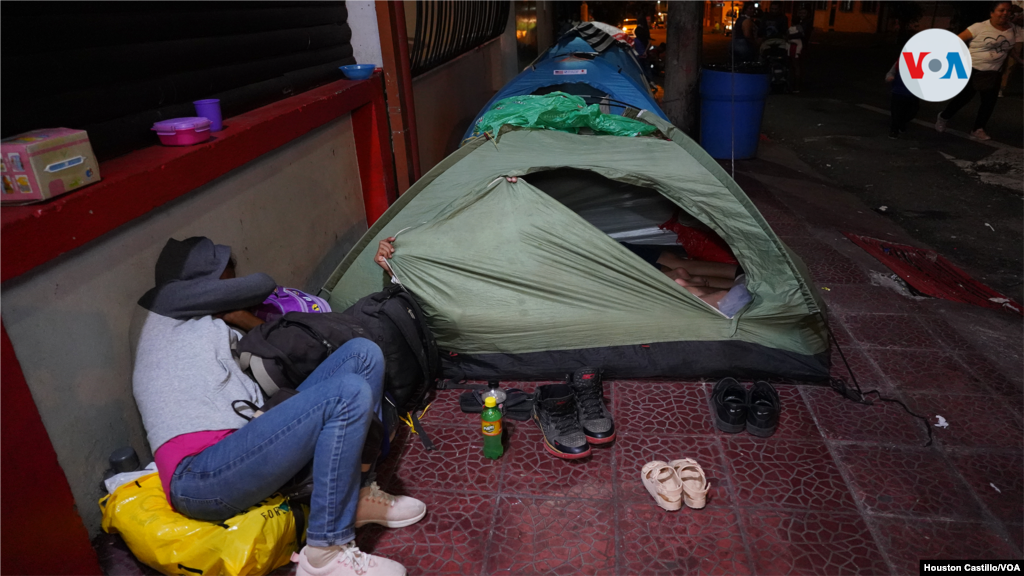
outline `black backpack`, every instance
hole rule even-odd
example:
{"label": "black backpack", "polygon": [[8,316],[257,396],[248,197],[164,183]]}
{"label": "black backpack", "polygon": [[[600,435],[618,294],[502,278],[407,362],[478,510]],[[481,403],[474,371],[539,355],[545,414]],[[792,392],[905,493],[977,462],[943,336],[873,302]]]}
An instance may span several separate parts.
{"label": "black backpack", "polygon": [[398,285],[392,285],[384,290],[364,297],[342,313],[352,318],[369,333],[367,337],[379,345],[385,356],[385,389],[393,406],[399,415],[408,414],[425,447],[431,451],[434,447],[419,424],[414,412],[422,407],[427,395],[441,375],[440,358],[434,338],[425,320],[425,315],[413,295]]}
{"label": "black backpack", "polygon": [[243,367],[247,365],[268,397],[275,397],[280,389],[297,387],[331,354],[350,339],[361,337],[373,340],[372,336],[356,318],[340,313],[316,313],[290,312],[277,320],[257,326],[238,342],[237,350],[240,354]]}
{"label": "black backpack", "polygon": [[[409,414],[413,425],[427,449],[435,449],[414,415],[441,374],[440,359],[435,342],[420,307],[412,295],[400,286],[396,285],[361,299],[344,312],[318,313],[292,312],[275,321],[258,326],[241,339],[237,346],[243,367],[248,367],[268,397],[275,397],[280,389],[295,388],[332,353],[351,338],[362,337],[375,342],[382,350],[385,361],[384,387],[387,394],[387,406],[397,415]],[[393,419],[386,418],[389,430],[393,430]]]}

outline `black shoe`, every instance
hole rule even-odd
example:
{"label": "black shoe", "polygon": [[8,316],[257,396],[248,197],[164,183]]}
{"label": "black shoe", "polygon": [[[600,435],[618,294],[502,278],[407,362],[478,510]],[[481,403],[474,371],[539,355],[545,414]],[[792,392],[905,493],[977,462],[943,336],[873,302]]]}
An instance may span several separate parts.
{"label": "black shoe", "polygon": [[727,377],[718,382],[713,389],[712,402],[716,427],[726,433],[739,433],[746,427],[747,415],[747,393],[744,387],[733,378]]}
{"label": "black shoe", "polygon": [[889,134],[888,137],[890,139],[897,139],[899,135],[899,131],[895,129],[892,129]]}
{"label": "black shoe", "polygon": [[611,415],[604,405],[603,386],[600,368],[587,367],[577,370],[571,377],[569,384],[575,396],[579,421],[587,440],[591,444],[604,444],[614,441],[616,434]]}
{"label": "black shoe", "polygon": [[533,418],[541,429],[547,451],[557,457],[567,459],[584,458],[592,453],[579,421],[573,389],[567,384],[542,385],[537,388],[533,412]]}
{"label": "black shoe", "polygon": [[780,406],[780,398],[776,389],[766,381],[756,381],[749,391],[747,399],[748,408],[746,422],[746,429],[752,435],[764,438],[770,437],[775,432],[779,422]]}

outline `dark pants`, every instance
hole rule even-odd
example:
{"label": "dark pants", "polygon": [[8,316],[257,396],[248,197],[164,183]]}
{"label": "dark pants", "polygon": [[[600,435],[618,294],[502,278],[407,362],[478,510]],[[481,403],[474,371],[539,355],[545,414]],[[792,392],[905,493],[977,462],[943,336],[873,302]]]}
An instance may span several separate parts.
{"label": "dark pants", "polygon": [[752,45],[745,39],[735,39],[732,43],[732,51],[735,64],[739,64],[756,61],[757,55]]}
{"label": "dark pants", "polygon": [[892,93],[891,98],[891,130],[896,131],[905,131],[908,124],[915,118],[920,106],[920,102],[918,98],[901,94]]}
{"label": "dark pants", "polygon": [[[972,99],[976,92],[981,95],[981,102],[973,130],[985,127],[993,112],[998,99],[999,83],[999,72],[986,72],[972,69],[972,77],[969,83],[959,94],[949,101],[946,108],[941,112],[941,116],[947,120],[951,118]],[[975,85],[983,87],[979,90]]]}

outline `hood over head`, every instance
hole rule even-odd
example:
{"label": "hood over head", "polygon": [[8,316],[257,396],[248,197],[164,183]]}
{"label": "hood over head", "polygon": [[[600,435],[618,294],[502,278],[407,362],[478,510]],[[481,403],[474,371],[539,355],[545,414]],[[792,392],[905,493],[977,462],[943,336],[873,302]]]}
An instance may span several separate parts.
{"label": "hood over head", "polygon": [[155,272],[156,286],[145,294],[137,303],[152,312],[178,319],[185,319],[252,307],[263,302],[276,286],[276,282],[266,274],[258,273],[238,278],[224,279],[219,278],[230,261],[231,250],[229,246],[215,244],[207,237],[193,237],[183,240],[169,239],[157,260]]}
{"label": "hood over head", "polygon": [[175,280],[190,280],[207,277],[218,279],[225,269],[230,259],[231,251],[230,247],[223,245],[216,245],[209,239],[205,237],[193,237],[183,240],[169,239],[157,260],[155,274],[156,285],[159,286]]}

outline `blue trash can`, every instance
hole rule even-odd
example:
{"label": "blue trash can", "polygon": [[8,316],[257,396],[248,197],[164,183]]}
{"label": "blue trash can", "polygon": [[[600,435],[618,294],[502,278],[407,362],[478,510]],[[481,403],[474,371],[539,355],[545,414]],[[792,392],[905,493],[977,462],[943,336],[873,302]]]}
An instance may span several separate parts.
{"label": "blue trash can", "polygon": [[715,159],[742,159],[755,157],[760,135],[760,129],[765,101],[770,87],[768,73],[737,73],[703,69],[701,79],[701,108],[700,145]]}

